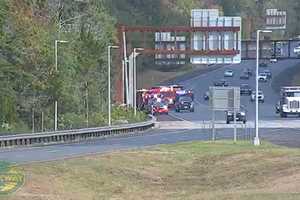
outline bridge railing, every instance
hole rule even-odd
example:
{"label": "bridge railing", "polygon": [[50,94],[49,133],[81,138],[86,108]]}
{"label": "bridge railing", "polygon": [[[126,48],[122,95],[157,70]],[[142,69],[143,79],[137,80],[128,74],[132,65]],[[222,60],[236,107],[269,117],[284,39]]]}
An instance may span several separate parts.
{"label": "bridge railing", "polygon": [[86,140],[109,137],[134,133],[144,131],[151,128],[155,126],[155,119],[153,118],[150,120],[145,122],[129,124],[107,127],[89,128],[70,130],[51,132],[46,132],[31,134],[20,134],[12,135],[0,136],[0,148],[15,147],[29,146],[44,145],[64,143],[69,143],[78,142]]}

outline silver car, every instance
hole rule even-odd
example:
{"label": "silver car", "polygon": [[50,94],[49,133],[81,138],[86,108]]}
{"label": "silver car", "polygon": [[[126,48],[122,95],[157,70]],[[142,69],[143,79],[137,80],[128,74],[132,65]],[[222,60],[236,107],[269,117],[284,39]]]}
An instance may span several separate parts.
{"label": "silver car", "polygon": [[[258,101],[264,103],[264,95],[262,91],[260,89],[258,92]],[[256,91],[252,91],[251,97],[251,101],[254,102],[256,99]]]}

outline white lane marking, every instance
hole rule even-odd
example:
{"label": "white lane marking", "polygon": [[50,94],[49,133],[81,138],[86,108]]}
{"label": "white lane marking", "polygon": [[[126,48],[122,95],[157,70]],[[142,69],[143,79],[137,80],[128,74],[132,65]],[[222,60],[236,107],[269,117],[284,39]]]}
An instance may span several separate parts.
{"label": "white lane marking", "polygon": [[[185,120],[186,121],[175,121],[165,122],[160,124],[160,129],[177,129],[175,130],[182,129],[210,129],[211,127],[211,122],[209,121],[193,121],[193,123],[190,122]],[[280,129],[285,128],[295,129],[300,128],[300,120],[284,121],[286,120],[272,120],[268,121],[264,120],[263,121],[259,121],[259,128],[275,128]],[[233,128],[235,124],[227,124],[223,121],[216,121],[215,123],[215,127],[218,128]],[[245,124],[239,123],[237,123],[237,127],[240,128],[254,128],[255,126],[254,121],[249,121]]]}
{"label": "white lane marking", "polygon": [[189,123],[193,125],[194,123],[194,122],[187,120],[181,117],[178,117],[177,115],[170,113],[169,114],[170,116],[176,119],[178,119],[187,123]]}

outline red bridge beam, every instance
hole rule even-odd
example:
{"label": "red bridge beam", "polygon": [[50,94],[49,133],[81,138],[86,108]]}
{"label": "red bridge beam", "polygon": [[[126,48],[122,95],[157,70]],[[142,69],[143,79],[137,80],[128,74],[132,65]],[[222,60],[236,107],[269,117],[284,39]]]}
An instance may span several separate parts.
{"label": "red bridge beam", "polygon": [[209,26],[211,27],[196,27],[182,26],[162,27],[142,26],[125,26],[121,25],[121,27],[122,31],[127,32],[224,32],[228,31],[232,32],[236,32],[240,31],[240,27],[231,26],[225,27]]}
{"label": "red bridge beam", "polygon": [[224,56],[233,56],[238,54],[241,52],[238,50],[180,50],[176,49],[174,50],[156,49],[145,49],[141,51],[138,51],[143,54],[177,54],[196,55],[201,55],[206,56],[204,55],[211,56],[219,56],[217,55]]}

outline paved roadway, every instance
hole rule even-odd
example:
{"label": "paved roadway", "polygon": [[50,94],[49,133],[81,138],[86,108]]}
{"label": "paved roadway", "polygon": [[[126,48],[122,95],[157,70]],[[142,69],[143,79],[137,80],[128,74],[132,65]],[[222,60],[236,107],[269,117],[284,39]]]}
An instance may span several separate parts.
{"label": "paved roadway", "polygon": [[[74,144],[64,144],[39,147],[33,147],[13,149],[1,150],[0,155],[0,160],[3,160],[17,164],[22,164],[58,160],[81,156],[124,150],[131,149],[138,149],[150,147],[161,144],[173,144],[179,142],[185,142],[199,140],[211,140],[211,130],[196,129],[188,130],[187,129],[181,130],[153,130],[147,131],[138,135],[105,139],[90,141]],[[299,129],[260,129],[262,138],[279,145],[286,145],[290,147],[300,147],[300,138]],[[233,139],[232,130],[231,129],[217,129],[216,134],[216,139]],[[238,140],[250,140],[253,136],[253,130],[249,129],[238,129]],[[294,138],[291,141],[287,136],[288,131],[288,136]]]}
{"label": "paved roadway", "polygon": [[[197,103],[196,113],[177,113],[171,112],[170,114],[176,117],[162,116],[161,129],[156,129],[145,132],[138,135],[104,139],[84,142],[76,144],[68,144],[39,147],[10,149],[0,151],[0,160],[4,160],[20,164],[24,163],[33,162],[47,161],[99,153],[128,149],[143,148],[160,144],[170,144],[178,142],[198,140],[209,140],[211,137],[211,130],[207,128],[203,128],[199,123],[210,119],[207,103],[203,99],[203,94],[208,88],[214,80],[223,78],[223,73],[225,69],[233,69],[235,72],[235,77],[227,79],[231,85],[239,86],[241,82],[248,82],[254,87],[254,76],[248,81],[240,81],[239,76],[244,68],[249,67],[254,70],[255,66],[255,61],[246,61],[238,65],[231,65],[223,67],[214,71],[203,74],[181,83],[194,90]],[[293,147],[300,147],[300,127],[296,126],[292,128],[288,126],[283,129],[275,125],[271,125],[260,130],[261,137],[277,144]],[[274,106],[279,96],[271,89],[271,81],[260,85],[264,92],[266,100],[264,104],[260,104],[260,110],[261,112],[260,119],[269,123],[275,122],[281,124],[287,124],[286,122],[299,124],[299,120],[292,118],[281,120],[274,112]],[[296,60],[284,60],[270,66],[267,68],[272,70],[274,77],[282,71],[299,63],[300,61]],[[250,140],[253,136],[253,130],[250,122],[249,125],[238,129],[238,138]],[[232,138],[232,129],[228,126],[220,126],[217,130],[217,139],[227,139]],[[242,97],[242,102],[247,108],[250,121],[254,118],[254,104],[250,103],[249,96]],[[217,118],[224,124],[224,113],[219,113]],[[180,123],[190,124],[185,129]],[[171,123],[177,123],[177,129],[175,125]],[[181,120],[179,123],[177,120]]]}
{"label": "paved roadway", "polygon": [[[183,120],[194,121],[206,121],[211,119],[211,113],[208,107],[208,101],[203,100],[203,94],[208,90],[209,86],[213,86],[213,82],[216,80],[224,79],[224,71],[227,69],[231,69],[235,72],[234,77],[225,78],[229,83],[230,86],[239,86],[243,83],[247,83],[255,90],[255,76],[251,76],[249,80],[241,80],[240,76],[244,69],[251,68],[255,73],[255,60],[251,60],[249,61],[245,61],[240,64],[236,65],[228,65],[211,72],[206,73],[192,79],[181,82],[179,83],[182,84],[187,88],[193,89],[195,93],[195,103],[196,101],[195,113],[191,113],[187,112],[179,113],[171,112],[170,114],[175,117]],[[275,105],[279,98],[279,94],[274,91],[271,86],[272,80],[265,83],[259,83],[259,88],[264,92],[265,98],[265,102],[259,104],[259,109],[260,113],[259,118],[262,120],[281,120],[278,115],[275,114]],[[273,77],[275,77],[285,70],[298,64],[300,65],[300,60],[283,60],[271,65],[270,63],[268,67],[261,67],[259,71],[263,71],[265,69],[271,69]],[[250,96],[241,96],[241,104],[246,108],[247,112],[247,116],[249,121],[253,121],[255,117],[255,103],[250,101]],[[216,120],[225,120],[225,116],[224,112],[219,112],[216,116]],[[284,121],[296,120],[296,118],[292,118],[288,118],[283,120]]]}

